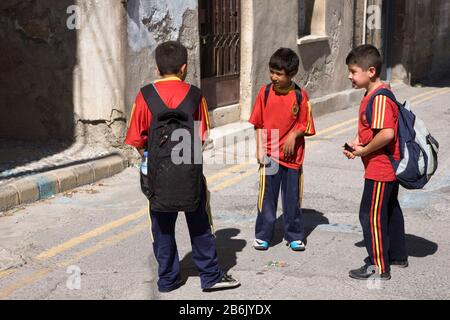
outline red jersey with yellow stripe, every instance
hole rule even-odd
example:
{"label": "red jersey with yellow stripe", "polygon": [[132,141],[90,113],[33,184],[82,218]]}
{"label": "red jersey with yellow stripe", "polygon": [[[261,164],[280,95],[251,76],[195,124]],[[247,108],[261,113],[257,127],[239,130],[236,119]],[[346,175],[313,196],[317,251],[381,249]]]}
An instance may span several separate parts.
{"label": "red jersey with yellow stripe", "polygon": [[391,182],[397,180],[393,167],[389,158],[388,153],[393,156],[395,160],[400,160],[400,152],[398,136],[398,118],[399,114],[398,105],[385,96],[379,96],[375,98],[372,108],[373,115],[372,123],[369,124],[366,117],[366,109],[373,94],[381,88],[388,88],[385,84],[372,91],[370,95],[366,95],[362,100],[359,112],[359,123],[358,128],[360,144],[365,145],[369,144],[380,130],[389,128],[394,129],[395,135],[395,139],[385,148],[383,148],[367,156],[362,158],[365,168],[365,179],[368,179],[381,182]]}
{"label": "red jersey with yellow stripe", "polygon": [[[306,136],[311,136],[315,135],[315,127],[312,115],[311,105],[306,91],[302,89],[302,104],[298,107],[296,94],[294,88],[285,94],[276,92],[272,86],[267,102],[265,106],[265,94],[266,86],[263,86],[258,94],[251,117],[249,122],[253,124],[256,129],[265,129],[263,132],[265,152],[283,166],[294,169],[300,169],[304,161],[305,138],[298,139],[295,149],[295,156],[290,160],[286,159],[283,153],[283,147],[290,133],[297,131],[304,131]],[[275,133],[271,130],[278,130],[279,141],[276,141]],[[271,141],[274,136],[274,142]]]}
{"label": "red jersey with yellow stripe", "polygon": [[[139,149],[146,148],[148,141],[148,132],[152,118],[152,115],[141,92],[140,91],[135,100],[130,119],[125,143]],[[188,93],[190,85],[175,77],[170,77],[161,80],[155,81],[155,86],[161,98],[167,107],[171,109],[176,109],[182,102]],[[209,125],[208,108],[205,100],[203,97],[197,111],[193,119],[200,122],[199,130],[199,134],[202,138],[203,143],[205,141],[209,132]]]}

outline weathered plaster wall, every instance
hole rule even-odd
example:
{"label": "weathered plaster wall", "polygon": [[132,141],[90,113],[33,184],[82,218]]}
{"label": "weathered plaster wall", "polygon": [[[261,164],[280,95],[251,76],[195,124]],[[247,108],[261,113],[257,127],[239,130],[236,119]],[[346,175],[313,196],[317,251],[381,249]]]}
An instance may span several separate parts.
{"label": "weathered plaster wall", "polygon": [[189,72],[187,81],[199,87],[200,79],[198,21],[198,5],[196,0],[129,0],[127,6],[128,17],[127,28],[128,40],[126,66],[126,98],[127,114],[129,115],[135,97],[141,87],[155,80],[158,76],[154,59],[154,51],[159,44],[165,41],[174,40],[180,41],[187,47],[189,56],[188,67]]}
{"label": "weathered plaster wall", "polygon": [[[0,37],[2,52],[0,59],[2,70],[0,78],[0,96],[2,115],[0,119],[0,136],[13,139],[46,140],[54,139],[59,140],[94,142],[110,145],[119,145],[122,141],[126,126],[124,104],[124,84],[126,29],[126,12],[121,2],[113,0],[98,1],[92,0],[62,0],[58,1],[42,0],[16,1],[11,0],[0,2]],[[66,25],[73,13],[67,9],[74,5],[78,5],[80,16],[79,28],[71,29]]]}
{"label": "weathered plaster wall", "polygon": [[76,64],[77,44],[76,31],[69,31],[66,27],[66,8],[75,3],[71,0],[52,1],[48,0],[31,1],[5,0],[0,2],[0,64],[1,68],[0,77],[0,137],[20,139],[45,140],[52,139],[73,139],[74,125],[73,82],[72,73]]}
{"label": "weathered plaster wall", "polygon": [[348,54],[353,47],[353,26],[354,22],[353,15],[354,9],[352,0],[335,0],[333,1],[324,1],[326,15],[325,22],[325,28],[328,41],[314,43],[298,46],[298,52],[301,59],[300,70],[297,80],[309,93],[311,98],[316,98],[352,88],[348,79],[348,71],[345,61]]}
{"label": "weathered plaster wall", "polygon": [[289,47],[298,53],[301,60],[299,73],[295,80],[308,91],[311,97],[317,97],[349,89],[350,85],[347,79],[347,68],[345,64],[345,57],[352,48],[353,40],[353,26],[354,22],[353,15],[353,1],[346,0],[324,1],[326,5],[324,11],[326,15],[325,22],[326,35],[329,37],[328,41],[315,42],[301,45],[297,45],[298,33],[298,1],[293,0],[269,1],[253,0],[254,17],[253,60],[253,74],[254,86],[251,91],[254,98],[260,87],[269,81],[268,64],[270,57],[279,47]]}
{"label": "weathered plaster wall", "polygon": [[450,71],[450,1],[446,0],[433,0],[432,22],[434,31],[432,49],[433,55],[433,59],[431,67],[431,78],[439,79],[442,78],[449,77]]}
{"label": "weathered plaster wall", "polygon": [[112,0],[97,1],[93,0],[78,0],[77,4],[81,11],[81,27],[77,32],[77,63],[74,69],[73,76],[74,84],[73,88],[74,102],[74,116],[76,124],[76,140],[92,143],[92,142],[115,146],[120,146],[123,142],[126,127],[125,98],[126,16],[126,9],[120,1]]}
{"label": "weathered plaster wall", "polygon": [[424,81],[428,81],[437,80],[444,77],[448,78],[450,70],[450,2],[443,0],[422,0],[418,1],[398,0],[395,4],[396,19],[393,46],[393,75],[394,79],[413,83]]}

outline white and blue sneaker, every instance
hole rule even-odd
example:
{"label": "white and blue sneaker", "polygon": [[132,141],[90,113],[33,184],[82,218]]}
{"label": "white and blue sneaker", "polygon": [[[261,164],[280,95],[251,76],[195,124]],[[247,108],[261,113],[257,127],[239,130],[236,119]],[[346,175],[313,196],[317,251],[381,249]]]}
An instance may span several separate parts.
{"label": "white and blue sneaker", "polygon": [[255,239],[253,245],[254,249],[255,249],[259,251],[265,251],[269,249],[269,242],[261,240]]}
{"label": "white and blue sneaker", "polygon": [[289,246],[291,250],[296,251],[304,251],[306,250],[306,246],[305,245],[302,241],[298,240],[299,241],[295,241],[288,243],[287,242],[287,246]]}

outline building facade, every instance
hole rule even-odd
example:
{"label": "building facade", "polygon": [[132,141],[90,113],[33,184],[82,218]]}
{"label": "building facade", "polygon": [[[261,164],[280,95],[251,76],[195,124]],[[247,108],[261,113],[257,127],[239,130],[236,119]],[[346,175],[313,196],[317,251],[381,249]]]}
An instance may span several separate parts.
{"label": "building facade", "polygon": [[153,57],[156,46],[165,40],[180,40],[189,50],[189,72],[188,81],[202,88],[208,101],[213,127],[249,119],[253,102],[260,87],[269,81],[268,62],[272,53],[280,47],[289,47],[296,51],[301,59],[300,71],[295,80],[308,91],[317,106],[317,114],[351,106],[352,101],[345,94],[351,87],[347,79],[346,55],[355,46],[364,43],[375,44],[383,53],[386,67],[383,73],[384,80],[410,83],[428,82],[448,76],[450,69],[450,2],[445,0],[130,0],[89,0],[33,1],[5,0],[0,3],[0,31],[1,53],[0,100],[2,115],[0,119],[0,138],[38,140],[59,139],[107,144],[118,147],[122,144],[134,98],[141,87],[157,78],[156,66]]}

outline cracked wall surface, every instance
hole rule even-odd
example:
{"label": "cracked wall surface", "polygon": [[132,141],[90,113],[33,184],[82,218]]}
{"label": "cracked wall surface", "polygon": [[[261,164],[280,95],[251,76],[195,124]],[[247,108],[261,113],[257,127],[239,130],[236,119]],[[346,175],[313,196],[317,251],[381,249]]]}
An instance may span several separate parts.
{"label": "cracked wall surface", "polygon": [[326,1],[325,29],[329,40],[297,45],[298,33],[298,1],[292,0],[281,0],[276,2],[266,1],[267,2],[253,1],[254,8],[253,63],[252,77],[254,82],[252,96],[255,97],[261,86],[269,82],[268,63],[272,54],[280,47],[289,47],[298,53],[300,57],[300,70],[295,79],[299,84],[306,89],[312,98],[337,92],[351,88],[347,76],[347,68],[345,64],[345,57],[351,49],[353,44],[353,1],[344,0]]}
{"label": "cracked wall surface", "polygon": [[187,47],[189,56],[187,81],[198,86],[200,82],[198,19],[197,0],[128,0],[127,5],[127,33],[128,39],[126,69],[126,96],[125,100],[127,115],[129,115],[136,95],[142,87],[158,78],[154,56],[154,51],[159,44],[165,41],[174,40],[180,41]]}
{"label": "cracked wall surface", "polygon": [[126,9],[121,2],[113,0],[98,1],[92,0],[78,0],[77,3],[81,9],[81,27],[77,32],[77,61],[73,75],[75,135],[75,140],[85,142],[120,147],[123,143],[126,126],[125,106],[124,102],[125,90],[126,30]]}

